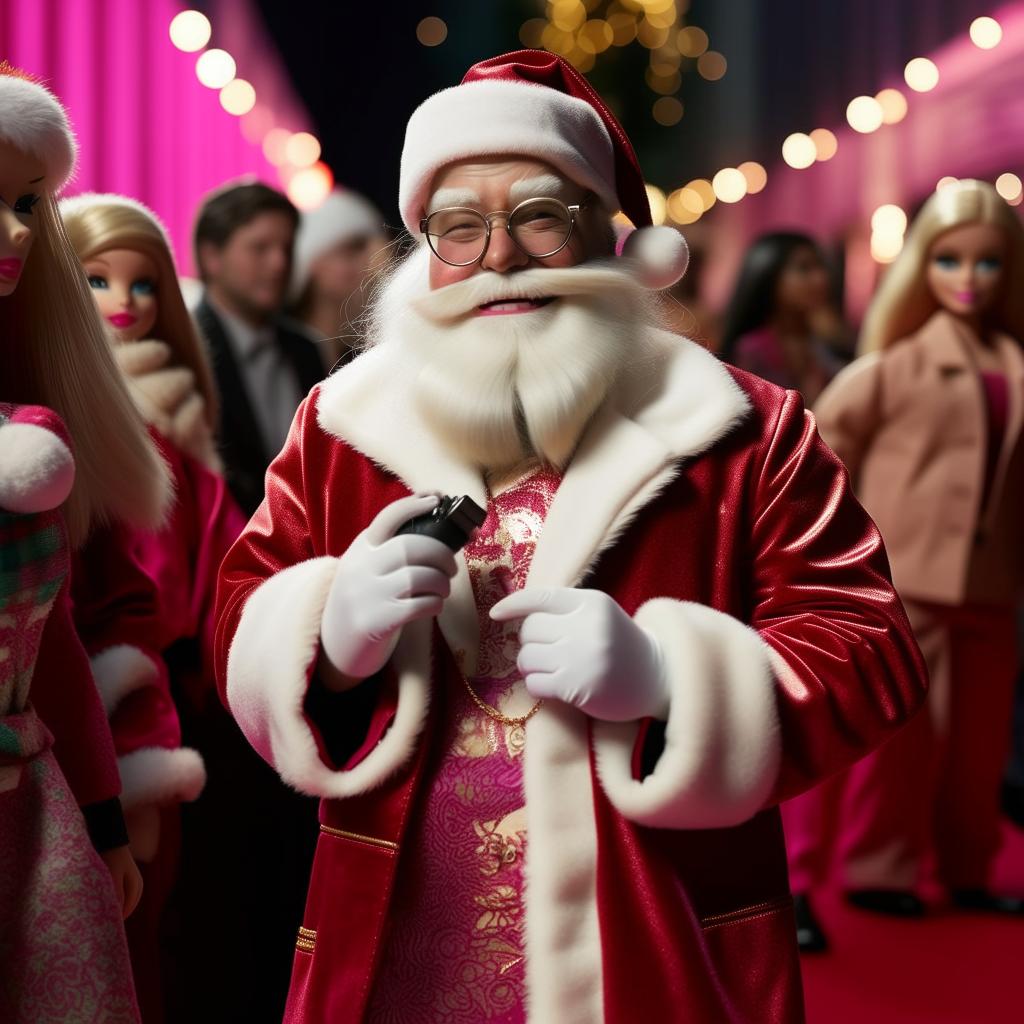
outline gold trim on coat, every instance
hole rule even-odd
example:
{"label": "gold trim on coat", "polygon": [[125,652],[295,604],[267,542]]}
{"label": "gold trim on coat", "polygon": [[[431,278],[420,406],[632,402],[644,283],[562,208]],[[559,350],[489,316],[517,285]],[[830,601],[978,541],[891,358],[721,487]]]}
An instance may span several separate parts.
{"label": "gold trim on coat", "polygon": [[305,952],[312,954],[315,950],[317,934],[315,930],[310,929],[300,926],[298,930],[298,936],[296,942],[296,949]]}
{"label": "gold trim on coat", "polygon": [[359,842],[387,850],[391,852],[398,852],[398,843],[378,838],[342,830],[321,824],[320,831],[333,836]]}

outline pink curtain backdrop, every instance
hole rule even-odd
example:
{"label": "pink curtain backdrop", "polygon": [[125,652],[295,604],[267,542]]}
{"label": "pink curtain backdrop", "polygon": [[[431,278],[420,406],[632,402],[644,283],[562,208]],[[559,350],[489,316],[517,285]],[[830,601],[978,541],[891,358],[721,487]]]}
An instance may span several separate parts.
{"label": "pink curtain backdrop", "polygon": [[[249,174],[280,188],[279,170],[267,162],[258,141],[251,144],[242,134],[240,119],[221,108],[217,91],[202,86],[193,71],[198,54],[181,52],[169,41],[168,28],[173,16],[188,5],[161,0],[0,0],[0,56],[42,79],[66,105],[80,145],[78,172],[66,194],[88,191],[117,192],[138,198],[156,211],[171,232],[181,273],[192,274],[191,234],[196,207],[204,194],[228,180]],[[209,46],[227,49],[237,61],[237,74],[254,84],[258,105],[273,111],[276,123],[292,131],[309,130],[308,116],[296,97],[257,15],[245,0],[226,0],[203,6],[214,28]]]}
{"label": "pink curtain backdrop", "polygon": [[[823,125],[835,133],[840,143],[836,157],[803,170],[794,170],[781,161],[769,168],[767,189],[729,208],[718,203],[708,225],[716,257],[709,266],[707,283],[716,306],[726,303],[744,249],[754,237],[766,231],[790,228],[804,230],[825,241],[845,241],[848,313],[859,321],[882,268],[870,258],[870,214],[881,204],[900,204],[911,215],[943,176],[994,178],[1008,170],[1024,175],[1024,2],[1013,2],[991,11],[1004,30],[1002,42],[992,50],[980,50],[969,39],[966,23],[961,35],[934,53],[927,54],[940,68],[940,82],[931,93],[913,93],[902,79],[877,82],[877,90],[896,86],[909,100],[906,119],[865,136],[846,126],[844,109],[836,111],[836,123]],[[816,125],[794,125],[792,131],[809,131]]]}

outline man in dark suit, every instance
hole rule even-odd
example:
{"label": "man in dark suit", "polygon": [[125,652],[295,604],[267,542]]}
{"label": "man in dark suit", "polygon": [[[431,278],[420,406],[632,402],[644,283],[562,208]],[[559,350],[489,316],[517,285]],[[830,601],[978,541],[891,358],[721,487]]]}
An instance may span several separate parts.
{"label": "man in dark suit", "polygon": [[[254,754],[214,694],[201,709],[180,701],[183,736],[204,755],[209,780],[201,798],[182,813],[183,859],[165,930],[164,952],[168,970],[168,1021],[245,1021],[249,1024],[275,1024],[281,1020],[318,830],[317,801],[287,789],[268,766]],[[280,316],[289,277],[298,212],[284,195],[260,183],[233,184],[208,196],[200,210],[195,231],[196,263],[206,289],[194,315],[209,347],[221,398],[220,440],[228,484],[241,506],[251,515],[263,499],[265,470],[283,445],[295,408],[325,372],[315,343],[302,327]],[[217,935],[216,955],[211,955],[210,935]]]}
{"label": "man in dark suit", "polygon": [[264,471],[282,447],[296,407],[323,374],[323,364],[312,336],[298,323],[284,318],[281,312],[289,281],[298,212],[284,195],[262,183],[231,184],[207,196],[199,212],[194,237],[196,263],[206,291],[194,314],[209,347],[221,398],[220,440],[228,484],[241,506],[251,515],[262,500]]}

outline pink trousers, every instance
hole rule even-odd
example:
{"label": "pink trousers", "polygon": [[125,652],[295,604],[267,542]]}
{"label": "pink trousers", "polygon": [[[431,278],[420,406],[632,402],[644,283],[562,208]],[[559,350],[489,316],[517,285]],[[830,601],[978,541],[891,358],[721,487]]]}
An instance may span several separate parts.
{"label": "pink trousers", "polygon": [[834,866],[843,887],[911,889],[918,880],[927,853],[933,852],[940,882],[952,888],[984,887],[989,868],[1000,842],[999,788],[1008,750],[1015,675],[1017,667],[1014,609],[988,606],[951,607],[906,601],[906,609],[929,670],[931,684],[926,707],[886,744],[848,770],[782,806],[793,892],[805,892],[825,882]]}

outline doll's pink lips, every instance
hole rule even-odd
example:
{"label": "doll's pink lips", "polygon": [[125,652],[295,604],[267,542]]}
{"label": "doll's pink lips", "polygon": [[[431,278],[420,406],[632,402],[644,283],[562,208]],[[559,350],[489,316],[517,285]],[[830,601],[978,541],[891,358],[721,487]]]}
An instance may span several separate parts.
{"label": "doll's pink lips", "polygon": [[957,300],[963,304],[972,304],[976,301],[976,297],[975,293],[968,291],[960,291],[962,292],[957,292],[955,296]]}
{"label": "doll's pink lips", "polygon": [[497,300],[483,304],[478,307],[477,315],[486,316],[505,315],[523,313],[535,310],[544,306],[553,301],[554,297],[550,296],[540,299]]}
{"label": "doll's pink lips", "polygon": [[17,280],[20,275],[23,265],[23,260],[19,258],[8,258],[0,260],[0,278],[10,281]]}
{"label": "doll's pink lips", "polygon": [[112,325],[118,328],[124,328],[129,327],[137,321],[137,317],[129,313],[119,313],[109,316],[107,319]]}

